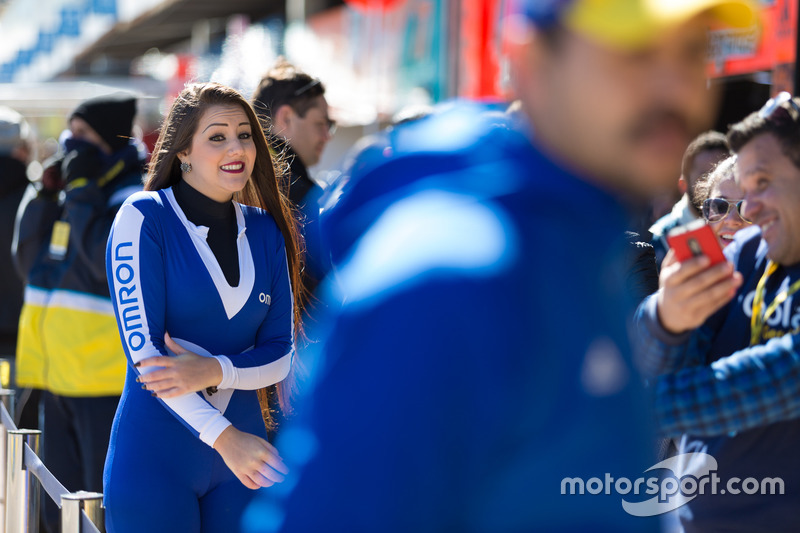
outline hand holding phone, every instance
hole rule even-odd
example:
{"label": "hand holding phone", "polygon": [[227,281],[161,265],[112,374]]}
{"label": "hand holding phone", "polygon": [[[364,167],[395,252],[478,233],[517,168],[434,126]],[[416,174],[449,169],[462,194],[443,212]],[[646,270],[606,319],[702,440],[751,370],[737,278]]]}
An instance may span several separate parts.
{"label": "hand holding phone", "polygon": [[[673,334],[679,334],[702,325],[708,317],[725,305],[733,298],[742,281],[741,275],[733,271],[733,264],[728,264],[712,229],[701,220],[673,230],[667,234],[667,240],[673,252],[674,258],[667,257],[662,265],[659,282],[660,288],[657,294],[657,305],[658,319],[665,330]],[[704,255],[709,258],[709,264],[704,266],[687,260]]]}
{"label": "hand holding phone", "polygon": [[670,247],[674,252],[676,259],[680,262],[705,254],[710,260],[710,266],[726,261],[725,257],[717,239],[712,230],[703,220],[698,220],[674,229],[667,234],[667,241]]}

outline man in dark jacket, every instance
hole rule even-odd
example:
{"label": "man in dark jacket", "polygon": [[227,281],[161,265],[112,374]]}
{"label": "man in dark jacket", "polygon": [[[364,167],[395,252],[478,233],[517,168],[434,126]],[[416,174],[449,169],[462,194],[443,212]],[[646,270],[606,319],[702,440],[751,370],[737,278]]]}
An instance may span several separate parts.
{"label": "man in dark jacket", "polygon": [[285,184],[290,202],[303,214],[303,233],[306,243],[306,268],[304,278],[305,285],[312,293],[327,268],[327,260],[322,257],[319,233],[319,202],[323,189],[310,177],[308,168],[317,164],[327,143],[331,139],[335,126],[328,114],[328,105],[324,96],[325,88],[319,79],[313,78],[281,58],[261,81],[253,96],[253,104],[257,111],[269,119],[269,130],[265,131],[275,153],[283,155],[291,168]]}
{"label": "man in dark jacket", "polygon": [[[44,390],[45,417],[44,432],[45,463],[68,490],[102,491],[102,473],[112,422],[124,381],[126,366],[106,279],[105,252],[110,227],[120,206],[131,193],[141,189],[144,152],[130,139],[137,103],[131,95],[119,94],[88,99],[74,110],[69,120],[69,134],[63,139],[64,157],[47,164],[40,187],[29,188],[15,231],[15,259],[26,278],[25,299],[21,317],[17,353],[17,381],[19,385]],[[47,499],[44,525],[51,531],[57,531],[58,509]]]}
{"label": "man in dark jacket", "polygon": [[[27,176],[27,166],[32,158],[31,133],[30,128],[24,118],[13,109],[2,107],[0,111],[0,276],[0,303],[0,357],[15,358],[20,313],[23,303],[24,286],[21,273],[16,272],[12,255],[12,250],[15,219],[26,190],[30,182]],[[19,428],[38,429],[38,416],[39,394],[28,389],[17,390],[16,400],[17,412],[14,417]],[[11,385],[15,386],[14,380],[10,379]]]}

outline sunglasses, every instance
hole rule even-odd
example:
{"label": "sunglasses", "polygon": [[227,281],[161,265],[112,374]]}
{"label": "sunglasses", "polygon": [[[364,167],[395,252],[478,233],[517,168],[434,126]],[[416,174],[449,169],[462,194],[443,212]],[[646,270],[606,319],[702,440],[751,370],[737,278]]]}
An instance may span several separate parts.
{"label": "sunglasses", "polygon": [[[300,97],[312,89],[316,87],[321,85],[321,79],[316,78],[294,91],[292,95],[293,98],[297,98]],[[327,121],[327,130],[329,135],[333,136],[337,130],[337,126],[336,122],[328,118]]]}
{"label": "sunglasses", "polygon": [[[788,120],[794,122],[800,114],[800,108],[790,93],[783,91],[774,97],[769,99],[758,112],[759,117],[780,124]],[[789,108],[794,109],[794,116],[791,112]],[[783,106],[788,103],[790,107]]]}
{"label": "sunglasses", "polygon": [[743,216],[743,207],[745,200],[740,200],[735,202],[731,202],[722,198],[710,198],[705,200],[702,206],[702,213],[704,218],[709,222],[717,222],[725,219],[728,215],[732,207],[734,206],[739,217],[746,223],[753,223]]}
{"label": "sunglasses", "polygon": [[319,86],[321,83],[321,79],[313,79],[313,80],[293,92],[293,97],[298,97],[309,91],[315,87]]}

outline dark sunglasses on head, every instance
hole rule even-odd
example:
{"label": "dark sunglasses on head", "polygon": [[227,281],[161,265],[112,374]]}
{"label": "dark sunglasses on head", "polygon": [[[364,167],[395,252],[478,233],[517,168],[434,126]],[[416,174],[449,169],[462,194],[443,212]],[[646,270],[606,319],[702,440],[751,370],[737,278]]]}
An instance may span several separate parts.
{"label": "dark sunglasses on head", "polygon": [[709,222],[717,222],[726,218],[732,206],[735,206],[737,213],[742,220],[747,223],[752,223],[742,215],[743,210],[744,200],[740,200],[735,202],[731,202],[722,198],[710,198],[705,200],[702,206],[702,213],[704,218]]}
{"label": "dark sunglasses on head", "polygon": [[[301,96],[315,87],[319,86],[321,83],[321,79],[316,78],[311,81],[305,85],[299,88],[293,92],[293,99]],[[329,118],[327,120],[327,127],[329,135],[332,136],[336,133],[337,126],[336,122]]]}
{"label": "dark sunglasses on head", "polygon": [[[779,122],[786,120],[796,121],[800,113],[800,107],[794,100],[790,93],[783,91],[774,97],[769,99],[759,111],[758,116],[764,119]],[[788,107],[784,106],[787,102],[794,111],[793,116]]]}
{"label": "dark sunglasses on head", "polygon": [[297,97],[301,96],[313,88],[321,84],[321,79],[313,79],[313,80],[293,92],[293,97]]}

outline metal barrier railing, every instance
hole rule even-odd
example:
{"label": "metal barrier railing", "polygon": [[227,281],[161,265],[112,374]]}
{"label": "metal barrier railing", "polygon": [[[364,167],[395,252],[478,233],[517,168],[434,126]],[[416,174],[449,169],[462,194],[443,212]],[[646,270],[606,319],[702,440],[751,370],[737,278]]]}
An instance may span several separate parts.
{"label": "metal barrier railing", "polygon": [[7,428],[12,428],[16,426],[10,416],[3,418],[2,415],[14,411],[14,391],[2,388],[0,391],[0,401],[3,405],[5,409],[0,409],[0,530],[5,531],[6,504],[7,456]]}
{"label": "metal barrier railing", "polygon": [[102,505],[102,494],[82,491],[71,494],[48,470],[38,456],[41,430],[18,429],[9,413],[14,411],[13,407],[14,391],[0,388],[0,465],[0,511],[3,519],[0,523],[5,533],[35,533],[39,530],[40,484],[61,510],[61,533],[104,533],[104,511]]}
{"label": "metal barrier railing", "polygon": [[31,446],[35,449],[34,454],[39,450],[39,439],[41,432],[37,430],[20,430],[16,429],[7,429],[6,488],[6,532],[10,533],[38,531],[39,506],[40,502],[38,484],[31,470],[26,468],[27,451]]}

